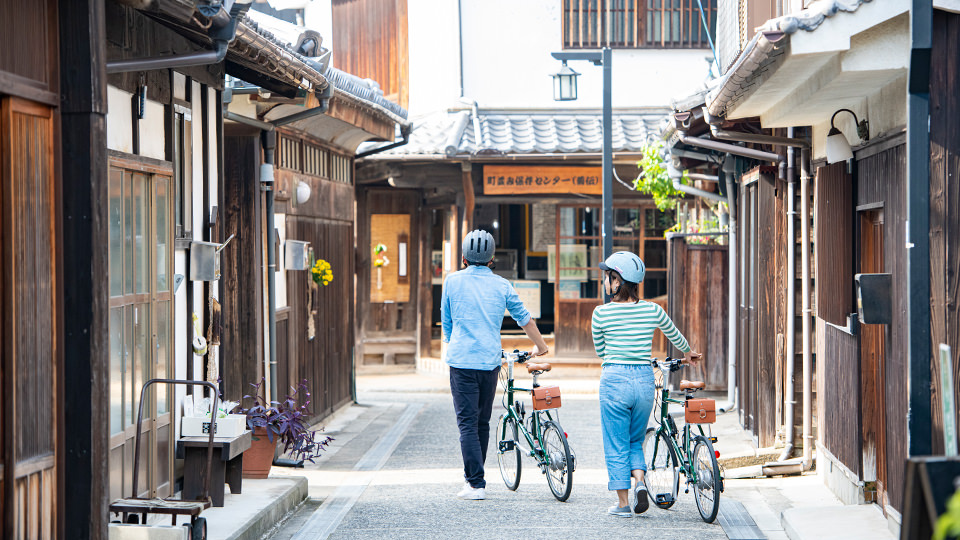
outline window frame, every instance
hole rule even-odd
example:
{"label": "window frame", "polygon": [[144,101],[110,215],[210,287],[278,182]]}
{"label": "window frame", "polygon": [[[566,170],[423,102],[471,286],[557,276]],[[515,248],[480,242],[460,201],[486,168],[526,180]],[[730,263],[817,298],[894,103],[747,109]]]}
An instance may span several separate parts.
{"label": "window frame", "polygon": [[[709,28],[704,31],[697,0],[562,0],[561,9],[562,31],[561,41],[564,50],[608,48],[617,49],[710,49],[709,36],[714,36],[716,32],[718,0],[702,0]],[[664,18],[668,14],[671,22],[675,21],[679,39],[665,40]],[[654,36],[651,23],[654,14],[659,16],[660,31],[659,36]],[[589,18],[594,12],[598,14],[595,22],[582,23],[585,12]],[[619,34],[623,39],[611,39],[618,37],[607,33]],[[623,17],[619,21],[614,17]]]}

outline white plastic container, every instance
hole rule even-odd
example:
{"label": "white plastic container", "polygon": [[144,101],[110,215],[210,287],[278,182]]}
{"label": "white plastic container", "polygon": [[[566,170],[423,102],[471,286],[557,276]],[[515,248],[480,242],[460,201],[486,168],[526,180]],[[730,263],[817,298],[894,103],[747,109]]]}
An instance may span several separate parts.
{"label": "white plastic container", "polygon": [[[242,434],[246,429],[246,415],[239,415],[231,414],[223,418],[217,418],[216,425],[215,437],[236,437]],[[205,417],[183,417],[181,420],[181,437],[200,437],[209,436],[210,423],[210,419]]]}

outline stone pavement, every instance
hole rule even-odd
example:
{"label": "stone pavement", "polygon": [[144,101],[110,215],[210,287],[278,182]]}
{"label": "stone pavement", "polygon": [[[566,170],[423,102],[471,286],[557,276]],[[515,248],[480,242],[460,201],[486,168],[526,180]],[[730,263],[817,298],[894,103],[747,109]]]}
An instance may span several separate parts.
{"label": "stone pavement", "polygon": [[[599,424],[598,377],[564,377],[554,372],[541,379],[560,385],[565,397],[560,419],[578,459],[571,498],[567,503],[557,502],[531,459],[524,457],[520,487],[515,493],[506,489],[499,476],[493,440],[487,461],[487,501],[461,501],[454,496],[463,483],[458,438],[446,376],[421,373],[359,376],[357,382],[359,404],[345,408],[326,420],[327,432],[336,439],[327,455],[304,469],[273,469],[272,477],[305,476],[309,483],[309,498],[303,506],[276,529],[273,540],[308,538],[463,538],[513,538],[517,537],[596,538],[609,535],[657,538],[728,538],[719,523],[707,524],[700,519],[692,494],[680,493],[677,504],[667,511],[653,507],[640,517],[631,519],[614,518],[604,513],[616,497],[607,491]],[[844,509],[813,472],[802,476],[727,480],[724,498],[742,503],[765,538],[791,538],[803,540],[822,538],[823,530],[846,531],[843,537],[882,538],[885,521],[872,506],[845,508],[856,512],[830,514],[827,510]],[[749,436],[739,429],[735,413],[718,415],[718,422],[712,426],[722,460],[758,455]],[[805,511],[821,517],[832,516],[818,531],[810,528]],[[498,397],[494,420],[502,411]]]}

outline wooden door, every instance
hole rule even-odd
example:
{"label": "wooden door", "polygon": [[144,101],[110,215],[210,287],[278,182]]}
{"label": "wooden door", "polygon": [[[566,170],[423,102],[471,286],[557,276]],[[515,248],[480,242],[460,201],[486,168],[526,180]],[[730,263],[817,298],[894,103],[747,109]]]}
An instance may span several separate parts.
{"label": "wooden door", "polygon": [[7,538],[52,538],[56,530],[57,424],[58,398],[57,361],[58,357],[57,324],[56,208],[53,131],[53,113],[51,108],[8,96],[0,101],[0,180],[2,184],[0,211],[2,218],[3,241],[0,269],[3,310],[0,334],[2,341],[2,396],[0,400],[0,417],[3,423],[0,454],[2,477],[3,536]]}
{"label": "wooden door", "polygon": [[[863,471],[863,478],[865,482],[876,481],[876,501],[883,507],[888,503],[886,489],[886,456],[884,391],[885,387],[885,325],[864,324],[860,326],[861,399],[863,443],[862,447]],[[882,209],[860,213],[860,273],[884,273],[884,245],[883,236],[884,222]]]}
{"label": "wooden door", "polygon": [[[170,174],[165,168],[114,158],[111,168],[109,185],[110,291],[109,331],[110,335],[110,497],[131,496],[135,458],[134,453],[141,388],[150,378],[167,378],[172,376],[172,252],[173,222]],[[141,441],[138,470],[138,496],[167,496],[172,494],[172,444],[173,434],[171,389],[165,385],[155,385],[144,400],[143,419],[140,429]]]}

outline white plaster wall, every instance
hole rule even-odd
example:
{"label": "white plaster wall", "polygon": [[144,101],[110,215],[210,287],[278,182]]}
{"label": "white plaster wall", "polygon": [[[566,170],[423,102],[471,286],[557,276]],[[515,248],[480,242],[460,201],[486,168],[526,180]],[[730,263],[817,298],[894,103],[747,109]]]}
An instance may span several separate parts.
{"label": "white plaster wall", "polygon": [[131,94],[112,86],[108,86],[107,142],[107,147],[112,150],[128,153],[132,153],[133,148],[131,123],[132,115],[130,104]]}
{"label": "white plaster wall", "polygon": [[[870,136],[872,140],[901,130],[906,126],[907,113],[906,106],[907,76],[904,75],[870,95],[855,106],[846,107],[854,111],[859,119],[868,118]],[[830,117],[825,115],[820,123],[813,125],[813,159],[825,158],[825,141],[830,129]],[[846,137],[851,146],[855,148],[864,144],[858,137],[853,116],[847,113],[842,113],[836,117],[835,125]]]}
{"label": "white plaster wall", "polygon": [[164,113],[164,106],[160,103],[152,101],[148,99],[145,103],[144,108],[144,116],[139,125],[140,155],[160,160],[166,160],[165,144]]}
{"label": "white plaster wall", "polygon": [[[476,100],[481,107],[521,107],[554,108],[560,106],[599,108],[602,104],[602,68],[587,62],[574,62],[567,64],[583,75],[579,79],[579,100],[565,104],[554,102],[551,75],[559,70],[561,63],[553,58],[549,53],[562,50],[562,4],[554,0],[531,0],[520,2],[509,0],[463,0],[463,51],[465,95]],[[707,49],[682,50],[618,49],[613,51],[613,106],[619,108],[670,105],[670,99],[690,94],[698,88],[707,75],[709,66],[705,58],[713,54]],[[438,22],[414,18],[410,15],[410,36],[437,27]],[[411,80],[411,90],[416,86]]]}

